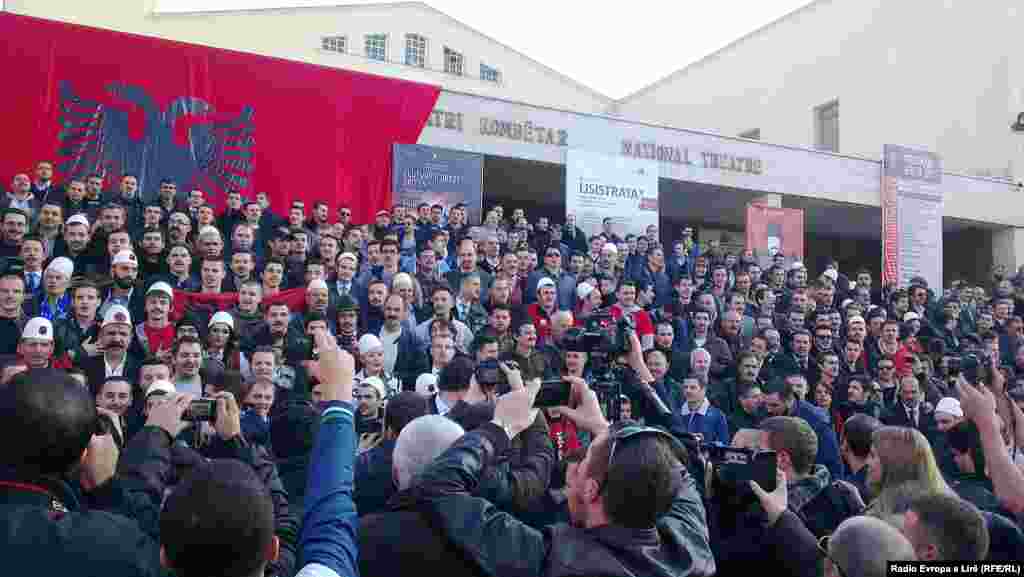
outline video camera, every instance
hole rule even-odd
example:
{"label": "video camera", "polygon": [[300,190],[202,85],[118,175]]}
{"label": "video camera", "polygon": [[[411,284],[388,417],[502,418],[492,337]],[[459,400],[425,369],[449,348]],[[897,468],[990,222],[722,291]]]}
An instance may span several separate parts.
{"label": "video camera", "polygon": [[581,331],[574,329],[570,338],[578,339],[579,349],[591,354],[600,354],[616,356],[630,352],[631,346],[630,336],[635,332],[635,322],[631,314],[623,313],[619,319],[615,321],[610,306],[592,312],[586,321],[585,328]]}
{"label": "video camera", "polygon": [[23,276],[25,267],[23,258],[15,257],[0,257],[0,277],[12,275],[17,276]]}
{"label": "video camera", "polygon": [[584,352],[588,353],[591,378],[590,388],[595,391],[606,416],[613,421],[619,420],[621,413],[621,403],[623,383],[628,377],[625,367],[619,364],[618,357],[631,351],[631,335],[635,333],[635,324],[632,315],[625,313],[616,321],[609,307],[593,311],[582,329],[576,328],[568,330],[563,346],[564,350]]}
{"label": "video camera", "polygon": [[[710,487],[715,499],[724,504],[740,505],[755,501],[756,497],[749,485],[749,481],[754,481],[767,492],[773,491],[777,484],[777,453],[772,450],[764,450],[726,446],[719,443],[705,443],[699,436],[689,433],[674,433],[688,450],[691,473],[699,480],[706,480],[705,475],[710,471],[711,479]],[[706,486],[703,482],[697,485],[703,491]]]}
{"label": "video camera", "polygon": [[983,381],[987,381],[988,373],[987,369],[991,363],[990,359],[986,356],[973,353],[966,353],[960,357],[953,357],[948,359],[947,364],[948,374],[951,379],[962,374],[965,380],[972,385],[976,385]]}

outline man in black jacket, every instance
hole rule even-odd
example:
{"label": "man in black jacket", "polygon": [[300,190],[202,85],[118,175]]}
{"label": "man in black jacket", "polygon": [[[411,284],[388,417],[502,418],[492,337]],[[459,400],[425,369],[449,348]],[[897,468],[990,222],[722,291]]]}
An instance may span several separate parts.
{"label": "man in black jacket", "polygon": [[576,386],[576,422],[596,435],[583,461],[567,481],[569,509],[573,525],[552,525],[543,532],[535,530],[485,500],[470,496],[491,461],[505,450],[511,439],[531,425],[535,417],[531,408],[539,386],[534,385],[505,394],[497,400],[494,420],[463,436],[424,471],[414,492],[436,527],[442,529],[449,544],[483,573],[493,575],[562,575],[573,574],[634,575],[640,574],[711,575],[715,570],[702,501],[682,461],[686,458],[684,449],[664,431],[628,423],[611,430],[600,412],[596,395],[584,386]]}
{"label": "man in black jacket", "polygon": [[[77,574],[114,576],[160,575],[157,517],[160,499],[149,499],[129,480],[113,475],[118,462],[118,452],[111,435],[100,432],[94,398],[72,378],[57,369],[38,369],[21,374],[0,391],[0,434],[6,440],[0,452],[0,550],[7,561],[6,574],[70,575]],[[155,456],[142,454],[130,444],[121,460],[133,460],[160,467]],[[63,477],[77,467],[82,491],[81,500]],[[149,424],[158,428],[168,426],[155,414]]]}

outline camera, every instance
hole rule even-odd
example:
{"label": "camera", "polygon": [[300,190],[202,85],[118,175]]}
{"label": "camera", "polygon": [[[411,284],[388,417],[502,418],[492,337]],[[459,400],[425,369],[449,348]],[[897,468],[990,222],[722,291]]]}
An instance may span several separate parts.
{"label": "camera", "polygon": [[24,275],[24,260],[20,257],[10,256],[12,257],[0,257],[0,277],[9,275],[20,276]]}
{"label": "camera", "polygon": [[193,400],[182,416],[182,420],[186,421],[195,422],[205,421],[212,422],[216,420],[216,399],[207,398]]}
{"label": "camera", "polygon": [[947,362],[948,374],[951,378],[957,375],[962,375],[967,382],[975,386],[982,381],[986,375],[985,369],[990,363],[989,359],[974,353],[968,353],[958,357],[949,358]]}
{"label": "camera", "polygon": [[568,406],[571,396],[572,384],[559,378],[542,381],[541,388],[536,397],[533,406],[536,408],[546,408],[564,406]]}
{"label": "camera", "polygon": [[495,388],[502,384],[507,384],[504,373],[501,369],[497,360],[486,360],[479,363],[476,368],[476,380],[481,387],[486,389]]}
{"label": "camera", "polygon": [[615,320],[609,307],[593,311],[587,320],[584,330],[571,333],[570,338],[577,339],[577,349],[591,354],[600,353],[616,356],[630,352],[631,345],[630,336],[635,333],[635,322],[631,314],[625,313],[617,320]]}
{"label": "camera", "polygon": [[[773,491],[777,484],[777,455],[776,451],[733,447],[715,443],[705,443],[696,434],[676,432],[675,436],[683,443],[689,454],[689,470],[696,478],[703,481],[707,472],[711,474],[710,487],[716,500],[722,505],[735,507],[756,501],[756,497],[749,485],[749,481],[754,481],[767,492]],[[705,486],[702,482],[697,485],[703,494]]]}

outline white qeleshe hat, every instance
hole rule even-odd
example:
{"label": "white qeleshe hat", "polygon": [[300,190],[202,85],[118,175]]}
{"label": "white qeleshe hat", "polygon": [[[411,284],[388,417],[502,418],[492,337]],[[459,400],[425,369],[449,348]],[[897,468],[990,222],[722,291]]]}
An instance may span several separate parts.
{"label": "white qeleshe hat", "polygon": [[582,300],[588,297],[594,289],[594,287],[588,283],[583,282],[578,285],[576,290],[577,298]]}
{"label": "white qeleshe hat", "polygon": [[310,281],[307,287],[307,292],[311,292],[315,290],[328,290],[328,286],[326,282],[322,279],[317,278]]}
{"label": "white qeleshe hat", "polygon": [[68,257],[57,257],[51,261],[51,262],[46,268],[46,272],[54,271],[62,275],[67,278],[71,278],[74,272],[74,263]]}
{"label": "white qeleshe hat", "polygon": [[360,354],[364,354],[375,351],[383,350],[383,345],[377,336],[368,333],[363,335],[358,342],[358,349]]}
{"label": "white qeleshe hat", "polygon": [[935,413],[943,413],[951,415],[957,418],[963,418],[964,414],[960,403],[956,398],[946,397],[939,400],[934,410]]}
{"label": "white qeleshe hat", "polygon": [[53,341],[53,327],[51,321],[43,317],[35,317],[30,319],[23,329],[22,340],[26,340],[30,339],[51,342]]}

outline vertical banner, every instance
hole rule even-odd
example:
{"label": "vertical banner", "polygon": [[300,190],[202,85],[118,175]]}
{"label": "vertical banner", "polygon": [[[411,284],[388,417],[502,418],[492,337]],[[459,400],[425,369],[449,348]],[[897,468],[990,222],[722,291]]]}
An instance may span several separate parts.
{"label": "vertical banner", "polygon": [[416,144],[393,144],[393,193],[395,202],[401,201],[405,205],[415,207],[421,203],[441,204],[447,207],[463,202],[467,207],[468,223],[479,224],[482,218],[482,185],[483,155],[475,154]]}
{"label": "vertical banner", "polygon": [[609,155],[576,149],[568,149],[566,161],[566,200],[567,214],[575,214],[577,224],[588,236],[601,233],[604,218],[613,218],[613,233],[623,237],[629,233],[644,234],[647,226],[660,224],[658,181],[659,169],[657,161]]}
{"label": "vertical banner", "polygon": [[921,276],[932,287],[937,289],[942,287],[943,243],[943,193],[941,187],[941,159],[934,153],[887,144],[884,148],[881,195],[883,223],[883,251],[882,274],[884,284],[895,283],[902,287],[908,286],[910,278]]}
{"label": "vertical banner", "polygon": [[755,251],[755,256],[761,260],[762,264],[770,263],[775,255],[780,253],[791,259],[804,260],[804,212],[799,209],[777,208],[755,203],[748,203],[746,211],[746,248]]}

